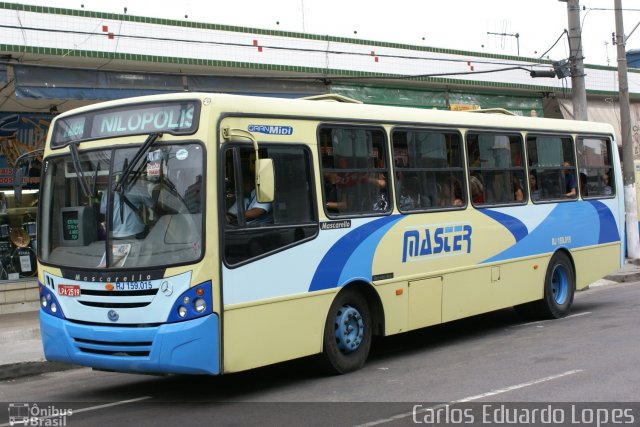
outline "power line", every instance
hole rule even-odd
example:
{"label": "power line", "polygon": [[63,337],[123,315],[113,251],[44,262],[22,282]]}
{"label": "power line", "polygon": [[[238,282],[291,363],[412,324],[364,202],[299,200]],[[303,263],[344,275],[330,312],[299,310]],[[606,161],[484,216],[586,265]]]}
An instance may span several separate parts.
{"label": "power line", "polygon": [[[116,37],[138,40],[145,40],[194,44],[222,46],[229,47],[255,48],[254,43],[241,43],[186,39],[137,35],[118,34]],[[370,57],[372,53],[322,49],[288,47],[273,45],[259,45],[264,49],[280,50],[284,51],[317,53],[341,55],[363,56]],[[26,30],[49,33],[55,33],[77,35],[94,36],[103,37],[104,33],[95,32],[64,30],[45,28],[4,25],[0,25],[0,28]],[[471,60],[463,58],[459,59],[429,57],[423,56],[376,53],[375,56],[380,58],[401,59],[445,62],[462,63],[466,63]],[[473,63],[478,64],[498,65],[507,66],[535,66],[542,65],[542,63],[530,63],[526,64],[510,62],[479,60],[473,59]]]}
{"label": "power line", "polygon": [[[351,75],[347,76],[343,76],[338,74],[310,74],[302,76],[298,75],[276,75],[272,74],[256,75],[238,75],[232,77],[239,79],[261,79],[284,80],[294,81],[297,80],[316,80],[325,81],[328,79],[337,79],[342,81],[353,80],[411,80],[427,78],[494,73],[517,70],[522,70],[531,73],[531,69],[524,66],[512,66],[501,68],[478,71],[469,71],[436,73],[414,74],[403,74],[399,75],[389,74],[370,73],[366,75],[356,76]],[[108,70],[100,70],[100,72],[110,72],[135,73],[143,75],[167,75],[165,74],[199,77],[230,77],[226,74],[214,75],[209,73],[203,74],[193,74],[139,71],[110,69]],[[41,68],[53,68],[63,70],[96,71],[96,69],[91,67],[72,67],[49,65],[20,63],[19,65],[24,67]],[[16,62],[4,61],[0,60],[0,64],[11,65],[16,65]]]}
{"label": "power line", "polygon": [[566,33],[567,35],[567,30],[565,29],[560,35],[550,48],[546,51],[540,56],[541,59],[545,57],[544,56],[552,50],[562,38]]}
{"label": "power line", "polygon": [[585,10],[607,11],[615,11],[620,10],[624,12],[625,11],[636,12],[640,12],[640,9],[635,9],[623,8],[619,9],[613,8],[585,8]]}

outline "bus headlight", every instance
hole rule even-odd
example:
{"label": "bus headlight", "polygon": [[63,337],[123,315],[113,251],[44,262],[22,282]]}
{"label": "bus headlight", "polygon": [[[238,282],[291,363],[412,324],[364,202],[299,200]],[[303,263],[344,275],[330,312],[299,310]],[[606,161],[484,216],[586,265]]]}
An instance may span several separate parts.
{"label": "bus headlight", "polygon": [[211,282],[207,281],[196,285],[186,290],[177,296],[167,318],[168,323],[188,321],[206,316],[213,313],[213,291]]}
{"label": "bus headlight", "polygon": [[205,311],[206,309],[206,302],[205,300],[201,298],[197,298],[194,302],[194,306],[195,310],[197,313],[201,313]]}
{"label": "bus headlight", "polygon": [[63,310],[58,301],[55,295],[52,290],[43,285],[39,286],[40,298],[40,303],[42,312],[46,313],[64,320],[64,315]]}
{"label": "bus headlight", "polygon": [[186,307],[184,306],[179,306],[178,309],[178,316],[181,318],[185,318],[188,312]]}

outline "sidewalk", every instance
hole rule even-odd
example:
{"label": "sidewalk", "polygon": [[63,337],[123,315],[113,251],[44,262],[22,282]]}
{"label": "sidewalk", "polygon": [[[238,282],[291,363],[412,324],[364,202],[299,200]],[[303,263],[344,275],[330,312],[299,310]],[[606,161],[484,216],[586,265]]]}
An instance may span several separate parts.
{"label": "sidewalk", "polygon": [[[40,340],[39,311],[28,311],[22,313],[0,314],[0,346],[3,350],[0,354],[0,381],[18,377],[77,368],[77,366],[54,362],[44,360],[42,345]],[[640,266],[627,262],[621,269],[590,285],[590,287],[604,286],[619,283],[640,281]]]}
{"label": "sidewalk", "polygon": [[23,376],[34,375],[47,372],[64,370],[73,368],[73,366],[54,362],[47,362],[44,358],[40,336],[39,321],[39,311],[29,311],[20,313],[0,314],[0,346],[3,350],[0,354],[0,381]]}

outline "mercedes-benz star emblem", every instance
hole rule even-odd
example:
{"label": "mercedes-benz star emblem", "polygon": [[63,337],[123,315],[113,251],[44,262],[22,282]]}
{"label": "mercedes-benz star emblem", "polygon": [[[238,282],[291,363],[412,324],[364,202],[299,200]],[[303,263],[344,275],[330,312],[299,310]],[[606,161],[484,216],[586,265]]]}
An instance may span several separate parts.
{"label": "mercedes-benz star emblem", "polygon": [[163,281],[161,284],[160,289],[162,293],[166,296],[170,296],[172,294],[173,290],[173,288],[171,284],[167,281]]}

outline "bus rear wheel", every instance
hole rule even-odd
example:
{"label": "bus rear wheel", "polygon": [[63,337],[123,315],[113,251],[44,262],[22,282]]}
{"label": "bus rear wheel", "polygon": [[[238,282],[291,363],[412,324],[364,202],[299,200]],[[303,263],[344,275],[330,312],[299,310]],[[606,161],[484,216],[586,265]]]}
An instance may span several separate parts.
{"label": "bus rear wheel", "polygon": [[535,314],[541,317],[549,319],[566,317],[569,313],[573,303],[575,287],[575,277],[572,265],[568,256],[562,252],[558,252],[552,257],[547,270],[545,278],[544,295],[543,299],[534,303],[532,307]]}
{"label": "bus rear wheel", "polygon": [[363,295],[351,289],[345,289],[338,294],[331,306],[327,317],[324,330],[322,359],[325,369],[332,374],[342,374],[354,371],[363,367],[370,351],[372,338],[372,323],[371,312],[367,302]]}

